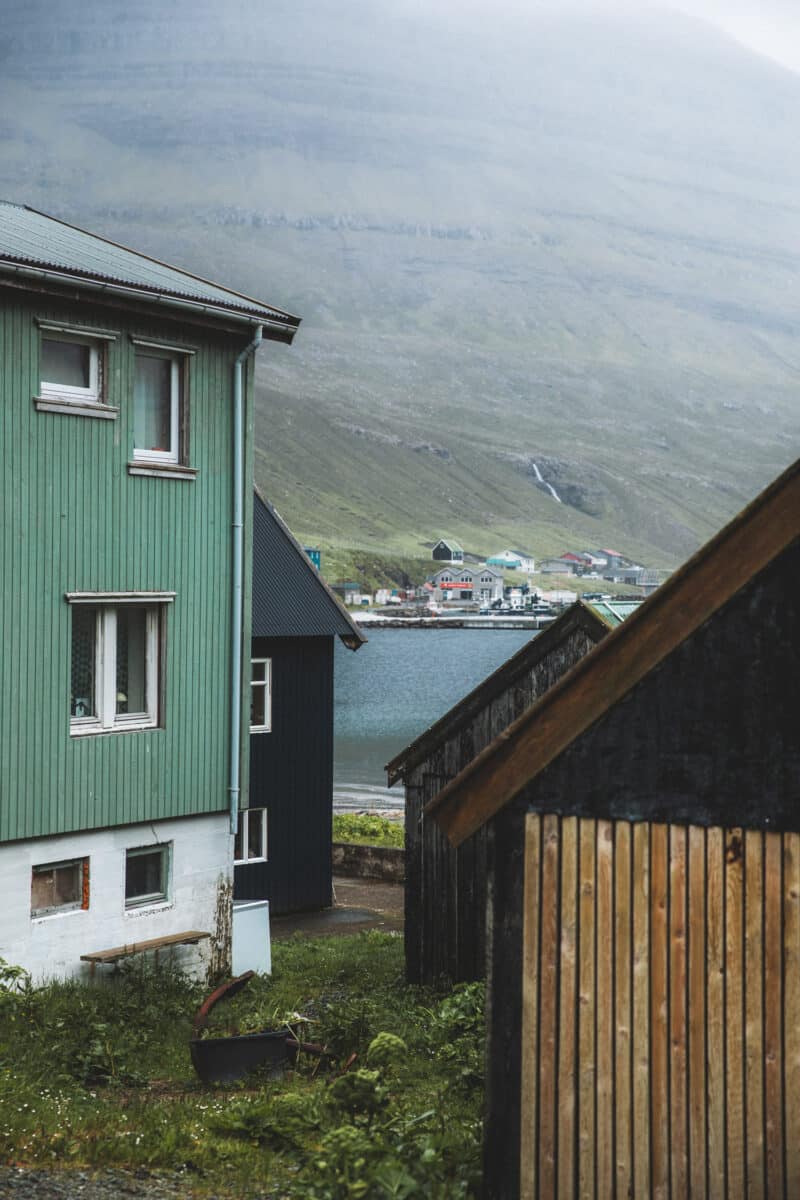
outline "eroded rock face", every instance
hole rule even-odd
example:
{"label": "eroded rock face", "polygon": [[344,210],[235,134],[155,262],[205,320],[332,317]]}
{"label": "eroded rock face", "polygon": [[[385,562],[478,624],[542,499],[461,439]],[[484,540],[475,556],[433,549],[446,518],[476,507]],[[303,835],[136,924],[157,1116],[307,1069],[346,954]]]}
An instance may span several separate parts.
{"label": "eroded rock face", "polygon": [[591,516],[602,516],[608,509],[608,493],[598,475],[580,464],[555,457],[526,452],[509,452],[498,455],[501,460],[511,463],[537,489],[552,496],[555,491],[559,502]]}

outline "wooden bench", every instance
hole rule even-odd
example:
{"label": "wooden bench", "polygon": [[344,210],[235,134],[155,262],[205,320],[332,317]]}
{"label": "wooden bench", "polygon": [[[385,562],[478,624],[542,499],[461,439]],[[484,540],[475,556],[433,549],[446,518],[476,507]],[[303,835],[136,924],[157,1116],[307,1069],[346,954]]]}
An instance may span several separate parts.
{"label": "wooden bench", "polygon": [[81,961],[90,962],[90,975],[93,979],[97,964],[115,964],[121,959],[146,951],[154,951],[157,959],[159,950],[180,945],[195,945],[201,940],[210,938],[210,932],[192,930],[132,943],[111,949],[84,954],[80,956]]}

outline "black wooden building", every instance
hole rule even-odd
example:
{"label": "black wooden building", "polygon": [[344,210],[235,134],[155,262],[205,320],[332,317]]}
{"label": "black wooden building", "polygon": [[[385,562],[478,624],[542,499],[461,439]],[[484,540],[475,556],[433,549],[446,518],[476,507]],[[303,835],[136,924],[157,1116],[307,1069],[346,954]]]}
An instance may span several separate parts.
{"label": "black wooden building", "polygon": [[241,814],[235,852],[234,897],[238,900],[269,899],[271,915],[328,907],[332,898],[331,847],[333,764],[333,650],[335,636],[355,650],[366,640],[337,600],[275,510],[256,493],[254,507],[252,657],[249,809]]}
{"label": "black wooden building", "polygon": [[486,834],[482,830],[457,850],[451,847],[435,822],[422,820],[425,805],[496,737],[609,632],[610,626],[593,610],[579,601],[520,649],[386,766],[390,786],[403,779],[406,794],[405,931],[406,972],[409,983],[432,982],[444,975],[459,982],[484,978],[485,968]]}
{"label": "black wooden building", "polygon": [[488,832],[488,1062],[484,1187],[487,1198],[660,1197],[788,1200],[800,1194],[800,461],[774,483],[460,774],[427,808],[456,845],[482,829]]}

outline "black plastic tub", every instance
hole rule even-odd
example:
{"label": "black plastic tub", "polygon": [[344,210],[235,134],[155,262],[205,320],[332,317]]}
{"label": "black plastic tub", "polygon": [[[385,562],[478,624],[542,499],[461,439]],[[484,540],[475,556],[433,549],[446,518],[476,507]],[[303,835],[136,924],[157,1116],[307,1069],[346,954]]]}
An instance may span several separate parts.
{"label": "black plastic tub", "polygon": [[250,1072],[260,1069],[265,1071],[269,1078],[279,1078],[287,1067],[294,1063],[298,1047],[289,1029],[215,1038],[191,1039],[190,1044],[191,1060],[198,1076],[205,1083],[229,1083],[240,1079]]}
{"label": "black plastic tub", "polygon": [[254,971],[249,971],[220,985],[208,996],[196,1014],[189,1046],[193,1066],[200,1079],[206,1083],[229,1083],[240,1079],[250,1072],[263,1068],[271,1079],[280,1077],[286,1067],[293,1064],[296,1058],[298,1046],[290,1029],[271,1030],[242,1035],[236,1034],[220,1037],[206,1037],[209,1015],[220,1001],[231,999],[244,989],[254,976]]}

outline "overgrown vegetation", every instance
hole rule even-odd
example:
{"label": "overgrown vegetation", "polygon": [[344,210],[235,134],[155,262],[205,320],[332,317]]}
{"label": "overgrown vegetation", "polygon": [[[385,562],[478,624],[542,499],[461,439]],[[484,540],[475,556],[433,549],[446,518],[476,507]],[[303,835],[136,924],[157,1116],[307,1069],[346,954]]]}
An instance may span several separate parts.
{"label": "overgrown vegetation", "polygon": [[304,1039],[323,1043],[332,1057],[331,1069],[322,1069],[318,1058],[300,1053],[294,1070],[281,1080],[249,1079],[223,1088],[203,1086],[192,1073],[188,1051],[191,1020],[204,990],[171,969],[134,966],[93,987],[61,982],[36,989],[24,973],[4,965],[0,971],[0,1154],[3,1162],[141,1168],[181,1172],[185,1195],[265,1196],[335,1200],[353,1197],[449,1198],[473,1195],[478,1179],[483,1050],[483,991],[480,985],[434,990],[407,987],[402,980],[402,940],[374,931],[349,937],[278,943],[273,950],[274,975],[256,978],[233,1002],[219,1006],[217,1019],[236,1029],[274,1027],[287,1023]]}
{"label": "overgrown vegetation", "polygon": [[333,817],[333,837],[334,841],[394,848],[404,848],[404,826],[402,822],[375,815],[347,813],[335,813]]}
{"label": "overgrown vegetation", "polygon": [[437,567],[429,553],[422,552],[419,557],[398,554],[380,553],[334,546],[326,542],[323,552],[322,571],[329,582],[352,580],[358,582],[363,590],[372,594],[380,588],[404,588],[421,586]]}

